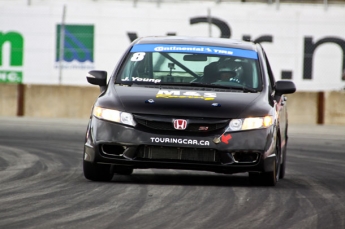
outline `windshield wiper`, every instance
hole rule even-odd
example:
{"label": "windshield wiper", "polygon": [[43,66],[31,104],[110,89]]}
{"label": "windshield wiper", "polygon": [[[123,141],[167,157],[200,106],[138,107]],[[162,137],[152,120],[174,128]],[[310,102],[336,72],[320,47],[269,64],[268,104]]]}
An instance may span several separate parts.
{"label": "windshield wiper", "polygon": [[117,85],[124,86],[140,85],[149,86],[195,86],[207,88],[215,88],[228,89],[239,90],[245,92],[249,92],[254,93],[258,92],[258,91],[252,88],[247,87],[243,86],[230,86],[215,84],[205,83],[195,82],[185,83],[165,82],[157,83],[137,82],[125,82],[127,83],[122,83]]}
{"label": "windshield wiper", "polygon": [[258,92],[258,90],[251,88],[243,86],[230,86],[229,88],[233,89],[242,90],[244,92],[249,92],[254,93]]}
{"label": "windshield wiper", "polygon": [[156,85],[173,86],[195,86],[211,88],[220,88],[229,89],[229,87],[227,86],[211,84],[208,84],[196,82],[184,83],[180,83],[170,82],[172,83],[166,82],[162,82]]}
{"label": "windshield wiper", "polygon": [[162,82],[157,85],[178,86],[196,86],[210,88],[214,88],[229,89],[240,90],[244,92],[250,92],[254,93],[258,91],[255,89],[243,86],[231,86],[215,84],[205,83],[196,82],[184,83],[174,83]]}

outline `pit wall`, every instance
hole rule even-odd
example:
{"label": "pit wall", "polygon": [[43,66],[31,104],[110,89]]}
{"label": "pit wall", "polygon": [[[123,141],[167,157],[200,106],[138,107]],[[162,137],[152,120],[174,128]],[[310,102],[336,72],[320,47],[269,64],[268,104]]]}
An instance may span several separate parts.
{"label": "pit wall", "polygon": [[[100,92],[98,86],[71,86],[49,85],[28,85],[6,84],[0,84],[0,116],[22,116],[31,117],[54,118],[74,118],[87,119],[90,114],[92,106]],[[345,91],[331,91],[329,92],[297,92],[287,96],[288,112],[290,124],[320,124],[345,125],[345,103],[343,102],[345,97]]]}

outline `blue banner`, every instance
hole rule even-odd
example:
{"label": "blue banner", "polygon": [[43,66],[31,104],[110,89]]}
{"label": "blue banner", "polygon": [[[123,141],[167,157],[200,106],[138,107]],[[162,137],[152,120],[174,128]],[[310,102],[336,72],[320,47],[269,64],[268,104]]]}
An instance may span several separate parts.
{"label": "blue banner", "polygon": [[137,44],[132,47],[131,52],[179,52],[183,53],[204,54],[208,54],[228,56],[232,56],[248,58],[253,59],[259,59],[256,51],[250,50],[231,48],[224,47],[208,46],[186,45],[172,44],[166,45],[168,44]]}

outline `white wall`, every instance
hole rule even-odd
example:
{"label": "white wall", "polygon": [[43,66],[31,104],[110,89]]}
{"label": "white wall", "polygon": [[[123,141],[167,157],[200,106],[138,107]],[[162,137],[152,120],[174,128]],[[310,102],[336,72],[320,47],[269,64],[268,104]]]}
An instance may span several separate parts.
{"label": "white wall", "polygon": [[[329,90],[339,90],[345,86],[345,81],[341,81],[343,52],[339,46],[331,43],[323,44],[316,49],[314,56],[313,80],[303,80],[304,37],[312,37],[314,42],[327,37],[336,37],[345,41],[345,5],[330,5],[326,11],[323,5],[310,4],[281,4],[279,10],[273,5],[258,3],[195,3],[186,1],[182,3],[162,3],[159,7],[154,3],[139,2],[134,8],[132,1],[72,0],[67,1],[31,0],[29,6],[25,0],[1,1],[0,3],[0,32],[5,33],[12,31],[20,33],[24,38],[24,62],[23,67],[9,67],[9,55],[10,45],[5,43],[2,50],[3,63],[0,70],[18,69],[23,71],[23,82],[29,84],[58,84],[59,70],[55,66],[56,25],[61,23],[62,18],[63,4],[66,4],[66,24],[95,25],[95,41],[94,68],[106,70],[111,73],[115,65],[130,43],[127,32],[136,32],[138,36],[157,35],[165,35],[169,32],[174,32],[178,35],[209,36],[209,28],[207,24],[200,24],[190,25],[190,17],[206,17],[209,8],[212,16],[224,21],[230,26],[232,34],[231,38],[242,39],[242,35],[249,35],[254,39],[263,35],[273,35],[273,43],[262,43],[269,57],[275,75],[278,80],[282,70],[293,71],[293,80],[297,86],[298,90],[308,91]],[[63,69],[62,84],[85,85],[87,69]],[[220,30],[215,26],[211,26],[212,37],[220,37]]]}

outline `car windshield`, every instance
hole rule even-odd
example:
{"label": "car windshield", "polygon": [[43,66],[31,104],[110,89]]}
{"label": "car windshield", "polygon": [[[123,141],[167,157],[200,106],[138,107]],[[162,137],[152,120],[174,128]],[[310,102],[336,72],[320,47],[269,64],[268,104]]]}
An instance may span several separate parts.
{"label": "car windshield", "polygon": [[191,85],[200,87],[205,86],[210,87],[231,88],[240,89],[254,92],[262,89],[258,65],[257,55],[256,51],[223,47],[184,45],[150,44],[139,44],[133,46],[120,70],[115,82],[117,84],[134,85],[132,84],[169,85],[180,85],[182,86]]}

